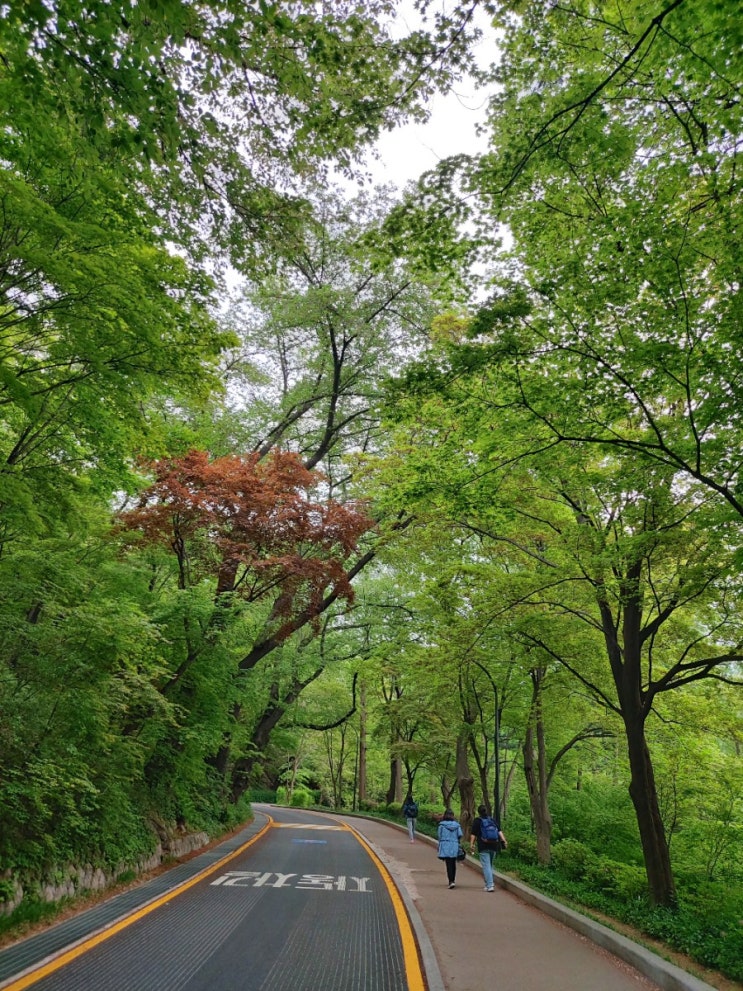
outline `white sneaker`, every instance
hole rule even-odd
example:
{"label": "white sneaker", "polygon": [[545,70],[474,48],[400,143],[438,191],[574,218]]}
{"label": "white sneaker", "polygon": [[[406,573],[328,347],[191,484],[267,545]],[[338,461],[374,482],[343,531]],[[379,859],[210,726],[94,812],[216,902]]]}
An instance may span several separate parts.
{"label": "white sneaker", "polygon": [[485,890],[489,892],[493,892],[494,891],[494,887],[486,887]]}
{"label": "white sneaker", "polygon": [[448,886],[451,889],[455,888],[455,882],[450,882]]}

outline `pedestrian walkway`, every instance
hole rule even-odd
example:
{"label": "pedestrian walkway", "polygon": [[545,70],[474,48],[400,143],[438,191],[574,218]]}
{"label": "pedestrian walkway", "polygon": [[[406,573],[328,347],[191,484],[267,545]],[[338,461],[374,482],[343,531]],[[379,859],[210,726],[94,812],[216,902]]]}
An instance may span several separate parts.
{"label": "pedestrian walkway", "polygon": [[[459,866],[456,888],[450,890],[433,840],[420,836],[411,844],[405,827],[359,816],[344,816],[322,813],[353,828],[369,844],[392,876],[402,896],[417,937],[429,991],[483,991],[494,986],[500,991],[658,991],[715,991],[710,986],[615,933],[567,909],[503,875],[496,874],[496,891],[484,892],[479,862],[472,858]],[[256,807],[254,822],[228,840],[131,889],[0,951],[0,989],[16,983],[19,977],[93,935],[105,931],[133,913],[144,913],[218,868],[255,839],[266,824],[271,807]]]}
{"label": "pedestrian walkway", "polygon": [[629,940],[497,872],[495,892],[484,892],[479,860],[471,858],[458,866],[456,888],[448,889],[444,865],[437,859],[435,842],[421,835],[411,844],[405,827],[356,816],[339,817],[362,834],[386,865],[406,899],[422,951],[430,991],[484,991],[493,987],[500,991],[650,991],[714,991],[712,987]]}

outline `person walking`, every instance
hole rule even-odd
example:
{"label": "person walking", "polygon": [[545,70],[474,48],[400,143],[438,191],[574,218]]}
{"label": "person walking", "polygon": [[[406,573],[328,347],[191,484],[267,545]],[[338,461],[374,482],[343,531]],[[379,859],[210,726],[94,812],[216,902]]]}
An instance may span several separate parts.
{"label": "person walking", "polygon": [[461,826],[456,819],[452,810],[447,808],[438,827],[438,858],[445,861],[449,889],[455,888],[456,869],[460,843],[463,833]]}
{"label": "person walking", "polygon": [[473,854],[476,842],[484,880],[484,890],[491,893],[494,889],[493,861],[499,847],[507,847],[506,839],[497,822],[487,815],[487,808],[482,804],[478,808],[478,815],[472,823],[470,839],[470,852]]}
{"label": "person walking", "polygon": [[409,792],[403,805],[402,811],[407,823],[410,841],[412,844],[415,840],[416,819],[418,814],[418,805],[414,800],[411,792]]}

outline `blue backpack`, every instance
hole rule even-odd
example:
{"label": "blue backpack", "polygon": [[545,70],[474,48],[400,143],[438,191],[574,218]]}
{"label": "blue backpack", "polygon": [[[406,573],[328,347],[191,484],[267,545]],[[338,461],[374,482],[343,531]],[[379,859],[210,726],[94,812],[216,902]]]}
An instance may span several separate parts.
{"label": "blue backpack", "polygon": [[482,817],[480,829],[480,837],[483,842],[489,845],[493,845],[497,843],[499,839],[499,830],[497,825],[491,817]]}

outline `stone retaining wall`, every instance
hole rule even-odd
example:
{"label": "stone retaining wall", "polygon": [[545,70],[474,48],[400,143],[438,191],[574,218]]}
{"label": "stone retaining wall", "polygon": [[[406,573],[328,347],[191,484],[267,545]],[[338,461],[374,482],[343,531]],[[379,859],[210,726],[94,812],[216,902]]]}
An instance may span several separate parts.
{"label": "stone retaining wall", "polygon": [[[151,855],[133,864],[122,864],[109,873],[97,866],[68,864],[55,870],[45,879],[32,881],[15,876],[12,870],[0,871],[0,916],[10,915],[27,895],[37,897],[49,903],[76,896],[88,892],[99,892],[109,887],[125,872],[133,872],[138,876],[158,868],[165,860],[179,858],[205,846],[211,840],[206,832],[182,834],[168,838],[164,844],[159,842]],[[11,892],[9,897],[2,897],[8,887]]]}

